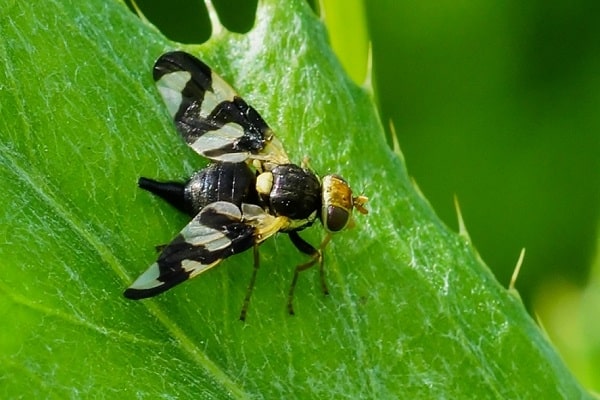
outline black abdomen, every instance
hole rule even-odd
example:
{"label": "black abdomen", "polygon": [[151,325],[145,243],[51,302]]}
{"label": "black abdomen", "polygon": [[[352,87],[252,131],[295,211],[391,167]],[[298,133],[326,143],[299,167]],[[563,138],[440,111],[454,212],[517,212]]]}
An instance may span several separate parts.
{"label": "black abdomen", "polygon": [[245,163],[218,163],[212,164],[197,172],[185,183],[173,182],[160,182],[143,177],[138,180],[139,187],[161,197],[178,209],[194,217],[203,208],[210,203],[218,201],[225,201],[233,203],[239,207],[242,202],[257,203],[257,197],[255,187],[255,175]]}
{"label": "black abdomen", "polygon": [[194,174],[186,184],[184,195],[186,203],[190,204],[194,214],[198,213],[202,208],[211,203],[218,201],[226,201],[240,206],[242,202],[255,202],[255,176],[246,163],[218,163],[212,164]]}

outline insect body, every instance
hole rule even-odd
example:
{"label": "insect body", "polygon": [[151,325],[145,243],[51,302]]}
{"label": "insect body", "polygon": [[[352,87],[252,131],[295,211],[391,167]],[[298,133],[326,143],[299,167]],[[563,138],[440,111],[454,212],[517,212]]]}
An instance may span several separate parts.
{"label": "insect body", "polygon": [[[324,275],[322,251],[329,241],[332,233],[344,230],[351,218],[353,208],[365,214],[365,196],[354,196],[347,182],[337,175],[327,175],[320,180],[310,169],[291,163],[280,142],[259,114],[236,94],[234,90],[201,61],[184,52],[171,52],[163,55],[156,61],[153,74],[158,88],[184,140],[197,152],[213,161],[209,166],[197,172],[185,183],[155,181],[147,178],[140,178],[138,186],[161,197],[180,210],[192,215],[192,220],[162,251],[157,261],[126,290],[124,295],[134,300],[156,295],[215,266],[226,257],[254,248],[254,270],[243,305],[240,319],[244,320],[259,266],[258,245],[278,232],[287,232],[293,244],[302,252],[310,256],[309,261],[296,267],[288,296],[288,311],[293,314],[293,295],[299,272],[318,263],[323,291],[327,293]],[[321,220],[328,234],[317,249],[299,237],[298,231],[310,226],[317,219]]]}

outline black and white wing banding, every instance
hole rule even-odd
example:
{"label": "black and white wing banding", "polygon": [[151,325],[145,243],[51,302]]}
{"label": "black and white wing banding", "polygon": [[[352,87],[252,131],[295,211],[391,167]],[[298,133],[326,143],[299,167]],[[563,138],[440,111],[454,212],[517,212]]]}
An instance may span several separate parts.
{"label": "black and white wing banding", "polygon": [[275,217],[265,213],[263,209],[257,206],[243,203],[241,209],[232,203],[220,201],[208,205],[164,248],[157,261],[148,268],[124,293],[125,297],[135,300],[155,296],[173,287],[210,269],[226,258],[244,251],[257,245],[279,231],[289,223],[288,219],[284,217]]}
{"label": "black and white wing banding", "polygon": [[164,53],[156,62],[153,69],[153,75],[158,89],[180,133],[190,147],[203,156],[215,161],[230,162],[242,162],[255,159],[278,164],[287,164],[289,160],[280,142],[258,112],[244,101],[225,81],[212,71],[210,67],[188,53],[177,51]]}
{"label": "black and white wing banding", "polygon": [[[224,259],[252,248],[254,249],[254,267],[240,315],[241,321],[245,318],[259,267],[258,245],[278,232],[287,233],[295,247],[310,258],[307,262],[295,266],[288,296],[288,312],[294,315],[293,298],[299,273],[318,265],[323,293],[328,294],[323,264],[323,251],[333,235],[351,225],[353,209],[365,215],[367,197],[353,194],[348,182],[336,174],[327,175],[321,178],[305,166],[291,163],[280,142],[256,110],[250,106],[223,80],[201,61],[186,53],[175,51],[161,55],[153,67],[153,75],[158,89],[179,132],[190,147],[214,162],[193,175],[187,182],[162,182],[147,178],[139,178],[139,187],[162,198],[178,209],[190,215],[193,219],[162,251],[158,258],[123,294],[129,299],[141,299],[157,295],[216,266]],[[318,247],[314,247],[299,236],[298,232],[312,225],[317,219],[321,222],[327,234]]]}

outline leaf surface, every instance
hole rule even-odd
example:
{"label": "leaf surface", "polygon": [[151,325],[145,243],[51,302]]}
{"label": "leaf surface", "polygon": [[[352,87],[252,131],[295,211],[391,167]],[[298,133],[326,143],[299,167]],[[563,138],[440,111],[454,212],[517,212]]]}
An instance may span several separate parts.
{"label": "leaf surface", "polygon": [[[246,398],[578,398],[586,396],[516,299],[496,281],[465,238],[446,229],[408,178],[402,159],[388,148],[372,98],[348,79],[329,48],[324,27],[303,1],[260,1],[254,28],[244,36],[224,31],[201,46],[180,46],[167,40],[117,2],[45,2],[42,10],[33,3],[11,1],[1,10],[0,74],[0,161],[2,224],[0,306],[4,323],[0,349],[1,397]],[[221,266],[152,300],[134,302],[123,299],[122,290],[156,258],[153,246],[168,242],[186,223],[186,217],[135,187],[138,176],[182,180],[206,163],[180,141],[151,78],[151,65],[162,52],[181,47],[201,57],[244,96],[273,127],[296,163],[306,156],[319,174],[338,173],[370,198],[368,217],[357,216],[355,229],[336,235],[325,256],[330,296],[320,293],[317,270],[302,273],[295,297],[296,317],[287,316],[285,304],[293,266],[305,261],[283,234],[261,246],[261,265],[246,324],[237,321],[252,268],[252,254],[246,253],[227,259]],[[316,245],[324,234],[316,225],[302,235]]]}

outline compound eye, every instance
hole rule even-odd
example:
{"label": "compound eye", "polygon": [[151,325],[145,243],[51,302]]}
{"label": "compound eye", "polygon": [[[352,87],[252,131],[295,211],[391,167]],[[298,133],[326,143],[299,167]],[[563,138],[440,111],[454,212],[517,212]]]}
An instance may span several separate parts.
{"label": "compound eye", "polygon": [[350,216],[349,212],[343,208],[331,205],[326,207],[326,213],[324,221],[325,221],[325,227],[328,231],[333,232],[337,232],[345,228],[349,220]]}

